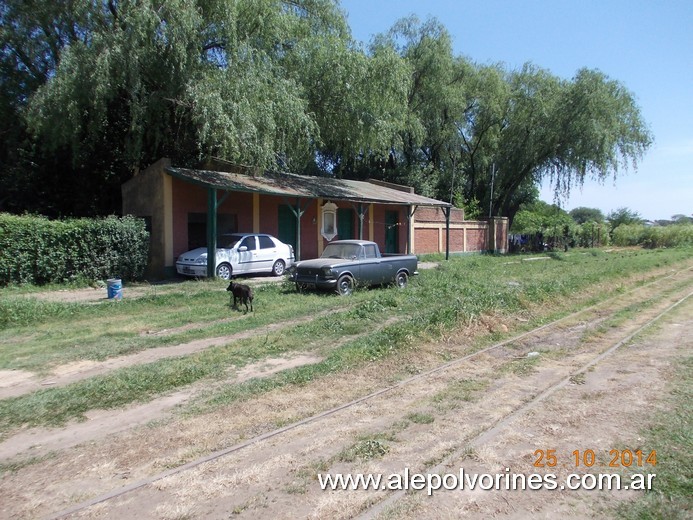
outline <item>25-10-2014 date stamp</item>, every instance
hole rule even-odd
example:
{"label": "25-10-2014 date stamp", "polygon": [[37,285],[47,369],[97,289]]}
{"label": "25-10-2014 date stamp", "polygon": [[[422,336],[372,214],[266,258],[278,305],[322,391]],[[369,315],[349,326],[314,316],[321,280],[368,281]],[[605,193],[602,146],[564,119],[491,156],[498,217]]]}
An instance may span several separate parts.
{"label": "25-10-2014 date stamp", "polygon": [[[575,467],[594,467],[592,466],[615,468],[630,467],[657,466],[657,461],[656,450],[649,451],[624,449],[612,449],[608,451],[608,462],[599,462],[597,459],[597,453],[591,449],[584,450],[573,450],[571,454],[569,465],[571,464]],[[556,467],[559,463],[559,455],[555,449],[538,449],[533,452],[534,460],[533,466],[538,468],[551,467]]]}

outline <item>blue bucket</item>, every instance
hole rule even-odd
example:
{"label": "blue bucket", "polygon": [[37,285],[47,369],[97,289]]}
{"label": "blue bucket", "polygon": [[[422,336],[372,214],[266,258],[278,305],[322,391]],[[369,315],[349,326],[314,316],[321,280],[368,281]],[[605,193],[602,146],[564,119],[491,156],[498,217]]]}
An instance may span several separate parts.
{"label": "blue bucket", "polygon": [[107,279],[107,289],[108,299],[122,299],[122,284],[121,279]]}

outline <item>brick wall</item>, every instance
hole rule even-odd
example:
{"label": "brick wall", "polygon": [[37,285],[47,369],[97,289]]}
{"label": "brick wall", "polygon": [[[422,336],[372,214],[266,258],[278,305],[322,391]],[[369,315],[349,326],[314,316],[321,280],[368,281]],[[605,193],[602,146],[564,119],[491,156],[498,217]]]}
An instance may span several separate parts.
{"label": "brick wall", "polygon": [[[495,217],[491,219],[478,221],[464,221],[464,214],[462,209],[452,208],[450,216],[450,225],[449,236],[451,253],[468,252],[481,252],[490,251],[503,253],[507,251],[508,229],[508,219],[501,217]],[[413,252],[418,254],[442,253],[446,251],[446,219],[442,208],[418,207],[414,215]]]}
{"label": "brick wall", "polygon": [[416,229],[415,227],[414,250],[415,254],[430,254],[439,252],[439,229],[429,228]]}

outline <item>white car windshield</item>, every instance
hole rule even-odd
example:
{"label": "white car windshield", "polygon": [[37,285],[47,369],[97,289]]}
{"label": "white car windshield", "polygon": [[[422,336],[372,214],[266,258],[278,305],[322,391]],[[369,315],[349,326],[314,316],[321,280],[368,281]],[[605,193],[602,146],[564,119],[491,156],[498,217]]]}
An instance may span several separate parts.
{"label": "white car windshield", "polygon": [[357,258],[360,252],[361,247],[357,244],[328,244],[320,257],[325,258],[330,258],[353,259]]}
{"label": "white car windshield", "polygon": [[230,235],[222,235],[218,241],[218,247],[230,249],[234,247],[245,235],[237,234]]}

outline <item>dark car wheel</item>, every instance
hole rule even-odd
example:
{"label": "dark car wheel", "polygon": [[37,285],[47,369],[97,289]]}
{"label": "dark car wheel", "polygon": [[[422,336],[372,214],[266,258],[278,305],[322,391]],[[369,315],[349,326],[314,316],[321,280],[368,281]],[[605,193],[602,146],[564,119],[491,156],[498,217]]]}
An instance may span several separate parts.
{"label": "dark car wheel", "polygon": [[284,274],[285,270],[285,264],[283,260],[277,260],[273,265],[272,270],[272,274],[275,276],[280,276]]}
{"label": "dark car wheel", "polygon": [[352,294],[354,289],[354,281],[352,277],[347,275],[344,275],[338,279],[337,287],[337,291],[339,295],[347,296]]}
{"label": "dark car wheel", "polygon": [[216,276],[222,279],[226,280],[230,280],[232,273],[232,268],[230,264],[226,263],[223,263],[217,266],[216,272]]}
{"label": "dark car wheel", "polygon": [[400,288],[404,288],[407,286],[408,282],[408,276],[406,272],[401,272],[396,275],[395,281],[396,285]]}

